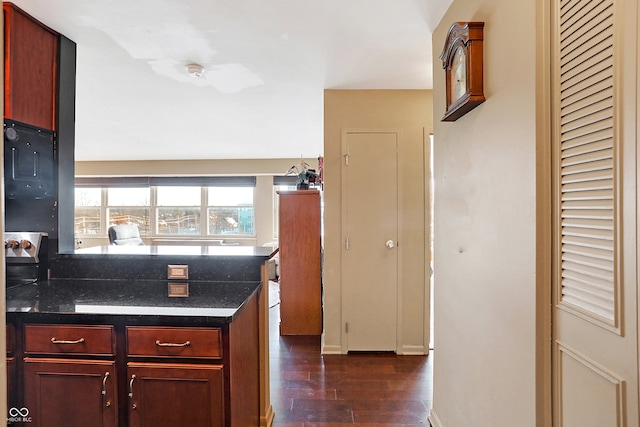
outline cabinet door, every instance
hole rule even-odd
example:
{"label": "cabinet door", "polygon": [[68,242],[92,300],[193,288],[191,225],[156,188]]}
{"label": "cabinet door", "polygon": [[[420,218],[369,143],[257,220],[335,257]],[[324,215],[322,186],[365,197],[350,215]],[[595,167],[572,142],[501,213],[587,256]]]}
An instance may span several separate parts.
{"label": "cabinet door", "polygon": [[6,358],[7,374],[7,404],[9,409],[15,406],[17,400],[16,379],[16,361],[15,357],[11,357],[15,349],[15,332],[13,324],[6,324],[6,346],[7,354]]}
{"label": "cabinet door", "polygon": [[7,402],[8,408],[13,408],[16,404],[17,399],[16,380],[16,359],[12,357],[7,357],[6,361],[7,369]]}
{"label": "cabinet door", "polygon": [[45,129],[55,130],[56,120],[56,97],[59,35],[11,3],[5,2],[3,6],[5,21],[5,84],[4,103],[5,117]]}
{"label": "cabinet door", "polygon": [[136,363],[132,362],[128,364],[129,414],[130,427],[169,427],[182,426],[205,427],[222,427],[224,423],[223,365],[164,364],[158,363]]}
{"label": "cabinet door", "polygon": [[299,191],[280,192],[279,211],[280,305],[280,335],[318,335],[322,334],[321,245],[320,205],[320,193],[314,190],[297,190]]}
{"label": "cabinet door", "polygon": [[90,360],[36,359],[26,357],[24,361],[24,385],[25,389],[24,402],[31,418],[29,425],[33,427],[108,427],[117,425],[117,406],[115,365],[113,361]]}

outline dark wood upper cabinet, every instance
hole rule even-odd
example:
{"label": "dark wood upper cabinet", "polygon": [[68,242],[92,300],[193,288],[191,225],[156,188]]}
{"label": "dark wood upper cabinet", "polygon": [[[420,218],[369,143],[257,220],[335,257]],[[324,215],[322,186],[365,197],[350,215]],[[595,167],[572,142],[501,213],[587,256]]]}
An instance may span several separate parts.
{"label": "dark wood upper cabinet", "polygon": [[56,105],[59,34],[41,23],[13,4],[3,2],[5,53],[4,60],[5,80],[4,117],[45,129],[56,130]]}

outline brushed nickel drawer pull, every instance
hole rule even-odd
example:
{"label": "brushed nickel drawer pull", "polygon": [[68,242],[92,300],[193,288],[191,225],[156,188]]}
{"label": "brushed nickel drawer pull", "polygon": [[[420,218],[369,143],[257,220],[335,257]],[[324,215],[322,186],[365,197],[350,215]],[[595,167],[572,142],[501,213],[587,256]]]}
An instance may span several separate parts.
{"label": "brushed nickel drawer pull", "polygon": [[161,347],[187,347],[191,345],[190,341],[187,341],[183,343],[165,343],[161,342],[158,340],[156,340],[155,343],[156,346]]}
{"label": "brushed nickel drawer pull", "polygon": [[65,340],[58,340],[54,337],[51,338],[51,343],[56,344],[78,344],[86,342],[84,338],[79,338],[81,339],[71,341]]}
{"label": "brushed nickel drawer pull", "polygon": [[109,377],[109,372],[105,372],[104,377],[102,383],[102,392],[101,392],[103,399],[103,403],[105,407],[107,407],[111,406],[111,402],[107,400],[106,382]]}
{"label": "brushed nickel drawer pull", "polygon": [[136,377],[136,376],[134,373],[131,377],[129,384],[129,391],[128,396],[130,400],[131,409],[134,410],[138,407],[137,406],[133,401],[133,384]]}

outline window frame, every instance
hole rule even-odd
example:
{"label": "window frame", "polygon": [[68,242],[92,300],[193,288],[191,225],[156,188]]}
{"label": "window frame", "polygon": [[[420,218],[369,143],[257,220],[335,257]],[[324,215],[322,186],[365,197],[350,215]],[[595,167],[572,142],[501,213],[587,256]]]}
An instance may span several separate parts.
{"label": "window frame", "polygon": [[[113,207],[122,208],[146,208],[149,212],[149,233],[144,235],[145,238],[178,238],[186,240],[193,239],[256,239],[256,212],[255,208],[256,194],[255,177],[242,177],[236,182],[233,177],[223,177],[218,181],[210,182],[211,177],[197,178],[191,178],[187,180],[164,178],[142,180],[137,177],[129,182],[125,179],[117,178],[114,185],[110,185],[109,178],[101,178],[93,180],[89,178],[80,180],[76,179],[76,188],[83,187],[96,187],[101,189],[101,205],[95,207],[100,212],[100,234],[77,234],[74,226],[74,235],[78,238],[107,238],[109,223],[109,209]],[[234,208],[249,208],[253,210],[252,218],[253,222],[253,233],[231,234],[209,234],[209,219],[208,214],[209,208],[228,207],[224,205],[209,205],[208,188],[212,186],[227,187],[252,187],[252,200],[250,205],[231,206]],[[198,232],[193,234],[162,234],[158,232],[158,208],[180,208],[199,209],[200,215],[200,222]],[[179,186],[200,187],[201,197],[199,206],[158,206],[157,201],[158,187]],[[131,206],[108,206],[108,188],[117,186],[134,187],[149,187],[150,191],[148,206],[141,205]],[[93,208],[90,206],[79,206],[83,208]],[[250,184],[253,178],[253,185]]]}

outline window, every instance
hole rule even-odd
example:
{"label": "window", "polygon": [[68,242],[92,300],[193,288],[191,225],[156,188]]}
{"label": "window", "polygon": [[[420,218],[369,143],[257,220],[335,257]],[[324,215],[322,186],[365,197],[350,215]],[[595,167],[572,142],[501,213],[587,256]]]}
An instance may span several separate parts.
{"label": "window", "polygon": [[254,223],[253,188],[245,187],[232,188],[230,187],[208,187],[208,207],[207,211],[208,223],[208,235],[254,235]]}
{"label": "window", "polygon": [[104,233],[101,227],[101,217],[102,193],[100,188],[76,188],[75,193],[75,235],[99,235]]}
{"label": "window", "polygon": [[138,226],[141,235],[149,235],[149,212],[150,188],[116,188],[107,188],[107,218],[108,226],[120,224],[134,224]]}
{"label": "window", "polygon": [[76,184],[75,235],[85,235],[105,236],[107,228],[111,225],[126,223],[137,224],[141,234],[148,237],[161,236],[191,236],[195,237],[216,236],[255,236],[254,199],[255,177],[225,177],[218,180],[211,178],[188,179],[178,178],[145,179],[142,183],[139,177],[131,186],[124,177],[111,182],[109,178],[100,179],[78,179]]}
{"label": "window", "polygon": [[168,186],[166,187],[157,187],[157,201],[156,216],[157,220],[156,233],[160,235],[197,235],[201,234],[200,228],[201,198],[201,187]]}

